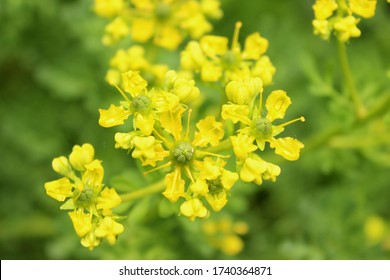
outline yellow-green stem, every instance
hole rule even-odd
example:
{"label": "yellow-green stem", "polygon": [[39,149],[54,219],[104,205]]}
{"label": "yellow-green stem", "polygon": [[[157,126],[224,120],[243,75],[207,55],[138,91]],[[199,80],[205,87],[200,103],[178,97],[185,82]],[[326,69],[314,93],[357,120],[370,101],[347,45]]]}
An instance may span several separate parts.
{"label": "yellow-green stem", "polygon": [[143,197],[163,191],[165,187],[165,181],[161,180],[146,187],[129,193],[121,195],[122,202],[127,202],[135,200]]}
{"label": "yellow-green stem", "polygon": [[353,103],[353,104],[357,118],[362,119],[365,115],[365,109],[362,104],[355,85],[350,67],[348,59],[346,47],[345,42],[343,42],[339,40],[337,40],[337,46],[339,58],[340,65],[342,73],[345,83],[347,91]]}

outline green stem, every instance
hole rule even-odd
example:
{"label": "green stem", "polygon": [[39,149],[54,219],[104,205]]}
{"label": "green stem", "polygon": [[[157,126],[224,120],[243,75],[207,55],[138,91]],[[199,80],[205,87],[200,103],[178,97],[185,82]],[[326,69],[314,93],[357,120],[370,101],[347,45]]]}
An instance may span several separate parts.
{"label": "green stem", "polygon": [[362,104],[357,91],[356,86],[354,82],[348,59],[346,47],[345,42],[338,40],[337,42],[337,46],[339,58],[340,65],[342,73],[348,93],[353,103],[356,115],[360,119],[364,117],[366,112],[365,113],[365,109]]}
{"label": "green stem", "polygon": [[[368,123],[374,119],[382,116],[390,110],[390,92],[385,92],[384,95],[385,96],[382,100],[378,102],[376,106],[369,111],[363,118],[357,119],[355,121],[350,127],[349,131],[353,131],[353,130],[361,127]],[[305,149],[301,150],[304,152],[310,151],[327,144],[333,137],[343,134],[344,130],[341,125],[335,125],[330,127],[322,133],[314,136],[310,139],[306,141]]]}
{"label": "green stem", "polygon": [[122,202],[127,202],[144,197],[148,195],[157,193],[163,191],[165,187],[165,180],[161,180],[146,187],[132,192],[121,195]]}

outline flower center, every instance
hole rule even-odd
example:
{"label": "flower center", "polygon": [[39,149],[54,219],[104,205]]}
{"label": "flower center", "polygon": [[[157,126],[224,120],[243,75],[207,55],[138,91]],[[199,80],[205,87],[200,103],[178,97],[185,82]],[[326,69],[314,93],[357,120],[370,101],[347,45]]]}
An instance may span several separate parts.
{"label": "flower center", "polygon": [[144,112],[148,110],[150,105],[150,98],[144,95],[140,95],[135,97],[134,97],[131,104],[131,107],[134,112]]}
{"label": "flower center", "polygon": [[268,119],[264,118],[256,118],[258,119],[254,119],[252,125],[252,131],[253,131],[256,138],[268,139],[271,138],[273,132],[272,128],[272,124]]}
{"label": "flower center", "polygon": [[78,193],[77,188],[75,193],[77,198],[76,203],[79,207],[88,207],[91,203],[93,199],[94,194],[93,190],[90,186],[86,185],[85,184],[83,191],[79,192]]}
{"label": "flower center", "polygon": [[216,178],[218,179],[211,180],[207,180],[207,182],[209,189],[209,193],[213,195],[214,194],[221,193],[219,192],[223,191],[223,186],[222,186],[220,178]]}
{"label": "flower center", "polygon": [[229,50],[223,55],[222,60],[223,64],[227,70],[228,69],[235,68],[239,63],[239,59],[236,54],[235,54],[233,50]]}
{"label": "flower center", "polygon": [[173,157],[176,162],[180,164],[186,164],[190,162],[192,158],[194,153],[194,149],[189,143],[185,142],[179,142],[175,147],[172,152]]}

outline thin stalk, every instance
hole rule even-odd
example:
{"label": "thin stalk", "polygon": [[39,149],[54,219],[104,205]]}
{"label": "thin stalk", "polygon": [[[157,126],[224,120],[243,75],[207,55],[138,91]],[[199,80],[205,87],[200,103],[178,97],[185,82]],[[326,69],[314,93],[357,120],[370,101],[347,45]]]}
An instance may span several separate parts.
{"label": "thin stalk", "polygon": [[128,202],[153,194],[163,191],[165,187],[165,180],[161,180],[146,187],[132,192],[121,195],[122,202]]}
{"label": "thin stalk", "polygon": [[350,98],[351,98],[357,118],[362,119],[365,115],[365,109],[362,104],[359,96],[357,90],[356,86],[354,82],[348,59],[346,47],[345,42],[338,40],[337,42],[337,46],[340,65],[346,88]]}

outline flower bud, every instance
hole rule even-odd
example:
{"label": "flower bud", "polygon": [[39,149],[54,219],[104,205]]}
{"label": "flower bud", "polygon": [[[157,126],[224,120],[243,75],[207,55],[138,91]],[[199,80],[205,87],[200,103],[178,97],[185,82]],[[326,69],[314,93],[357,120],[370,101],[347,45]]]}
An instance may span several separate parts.
{"label": "flower bud", "polygon": [[188,80],[183,78],[179,78],[175,81],[174,86],[174,93],[180,98],[181,102],[186,103],[190,103],[194,101],[198,98],[200,93],[199,89],[195,86],[195,84],[194,80]]}
{"label": "flower bud", "polygon": [[71,175],[74,175],[73,172],[72,168],[67,158],[63,156],[61,156],[53,159],[52,164],[53,170],[59,174],[64,176],[67,177],[74,177]]}
{"label": "flower bud", "polygon": [[226,87],[226,94],[229,101],[235,104],[241,105],[248,104],[253,97],[259,92],[263,90],[262,86],[262,82],[260,78],[249,78],[251,79],[239,80],[241,81],[234,80],[229,82]]}
{"label": "flower bud", "polygon": [[86,165],[92,162],[94,157],[94,149],[92,145],[90,144],[83,144],[82,146],[76,145],[73,148],[72,152],[69,157],[70,164],[74,167],[73,168],[79,171],[84,171],[85,169],[85,165]]}

